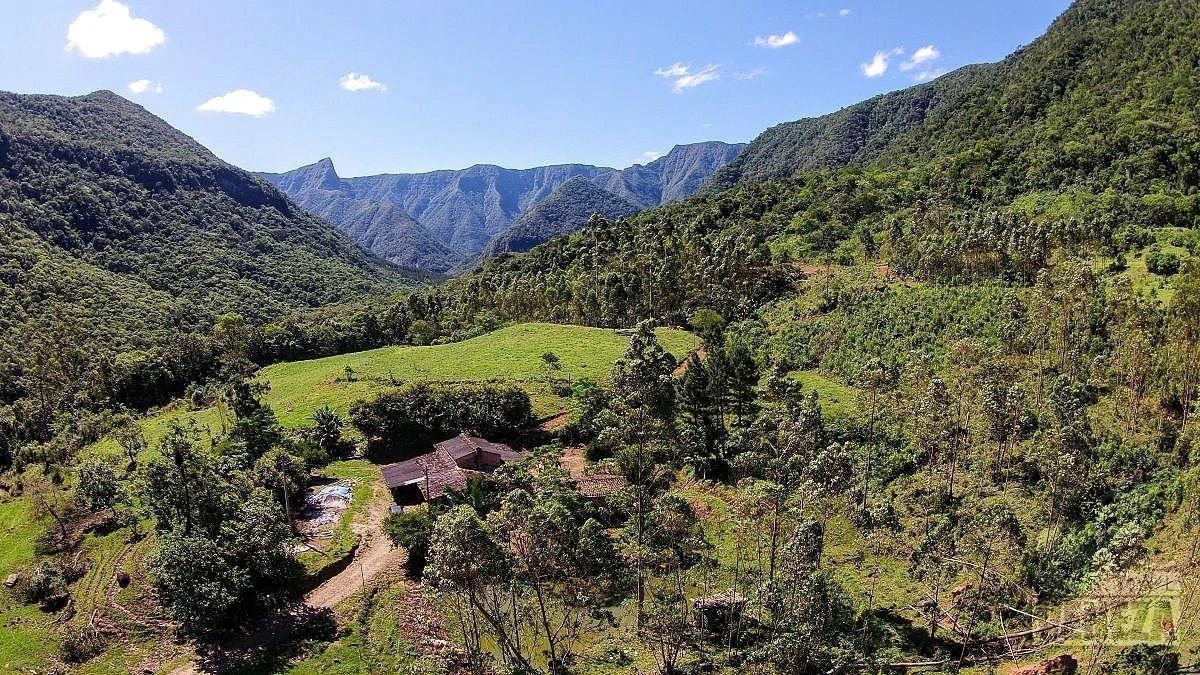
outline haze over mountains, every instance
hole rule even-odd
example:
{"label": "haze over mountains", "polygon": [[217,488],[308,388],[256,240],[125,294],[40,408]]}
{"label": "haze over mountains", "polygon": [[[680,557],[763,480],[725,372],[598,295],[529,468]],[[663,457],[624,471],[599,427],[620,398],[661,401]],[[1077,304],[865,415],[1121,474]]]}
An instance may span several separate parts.
{"label": "haze over mountains", "polygon": [[[445,273],[487,251],[524,250],[554,235],[581,229],[593,212],[612,217],[629,214],[628,204],[637,211],[692,196],[713,173],[733,160],[745,145],[711,142],[676,146],[668,154],[645,165],[636,164],[623,170],[579,164],[558,165],[517,170],[487,165],[417,174],[392,174],[342,179],[329,159],[282,174],[262,174],[299,205],[335,224],[368,250],[389,261],[420,270]],[[504,234],[518,219],[570,181],[580,177],[597,189],[585,191],[574,185],[569,195],[560,195],[554,208],[541,212],[537,228],[524,223],[520,232]]]}

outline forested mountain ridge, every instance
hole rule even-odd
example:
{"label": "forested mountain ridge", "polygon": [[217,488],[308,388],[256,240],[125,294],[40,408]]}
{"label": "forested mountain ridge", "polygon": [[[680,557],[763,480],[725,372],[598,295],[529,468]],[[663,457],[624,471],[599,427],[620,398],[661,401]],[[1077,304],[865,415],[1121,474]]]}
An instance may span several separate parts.
{"label": "forested mountain ridge", "polygon": [[219,314],[236,311],[254,321],[267,321],[301,308],[318,306],[392,289],[407,279],[399,271],[367,255],[338,230],[298,209],[271,184],[221,161],[196,142],[134,104],[108,91],[75,98],[0,94],[0,217],[4,222],[0,295],[5,325],[3,347],[11,348],[26,325],[60,312],[94,327],[94,338],[116,348],[148,345],[170,330],[209,326]]}
{"label": "forested mountain ridge", "polygon": [[554,237],[581,229],[595,213],[610,220],[632,215],[640,210],[635,204],[579,176],[562,184],[551,195],[528,210],[502,232],[494,237],[482,253],[482,259],[488,259],[507,252],[524,252]]}
{"label": "forested mountain ridge", "polygon": [[1200,215],[1200,126],[1197,121],[1200,81],[1200,4],[1175,0],[1080,0],[1051,25],[1044,36],[1000,64],[969,67],[930,83],[875,99],[827,117],[780,126],[759,137],[711,181],[699,197],[644,212],[622,224],[613,223],[536,248],[525,258],[493,264],[467,280],[466,306],[485,307],[492,296],[501,315],[618,324],[650,316],[681,317],[695,307],[711,306],[728,317],[753,315],[765,289],[748,281],[756,275],[788,272],[788,259],[844,261],[877,256],[902,276],[941,281],[998,279],[1010,283],[1030,283],[1065,253],[1120,256],[1155,242],[1154,227],[1194,228]]}
{"label": "forested mountain ridge", "polygon": [[[1149,186],[1168,178],[1160,168],[1170,164],[1172,174],[1185,177],[1195,172],[1200,153],[1200,136],[1197,131],[1195,81],[1200,71],[1193,45],[1200,39],[1200,6],[1185,0],[1100,0],[1074,3],[1040,38],[998,63],[966,67],[931,82],[881,96],[826,116],[778,125],[754,140],[740,156],[710,180],[709,189],[720,189],[743,181],[788,177],[803,170],[842,166],[907,166],[955,155],[961,168],[974,171],[985,163],[989,172],[971,178],[996,182],[985,190],[1005,194],[1068,182],[1094,191],[1134,184]],[[1162,151],[1172,160],[1159,164]]]}
{"label": "forested mountain ridge", "polygon": [[[329,159],[282,174],[262,174],[303,207],[337,225],[364,246],[387,260],[434,272],[444,272],[479,253],[520,216],[546,198],[567,181],[579,176],[644,209],[691,195],[714,171],[737,155],[743,145],[712,142],[676,146],[671,152],[645,165],[635,165],[623,170],[575,164],[516,170],[481,164],[457,171],[448,170],[417,174],[394,174],[340,179]],[[553,228],[566,231],[567,224]]]}

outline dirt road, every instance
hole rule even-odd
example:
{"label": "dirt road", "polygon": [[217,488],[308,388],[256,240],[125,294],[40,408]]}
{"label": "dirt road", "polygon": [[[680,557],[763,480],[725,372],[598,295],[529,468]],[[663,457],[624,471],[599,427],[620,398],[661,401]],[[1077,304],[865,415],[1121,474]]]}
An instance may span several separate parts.
{"label": "dirt road", "polygon": [[404,550],[392,548],[390,541],[383,535],[381,527],[389,512],[390,505],[386,488],[381,481],[374,487],[372,501],[364,518],[352,524],[352,529],[359,535],[360,545],[354,561],[343,571],[308,593],[305,597],[305,604],[317,609],[332,608],[344,601],[383,571],[401,565],[404,560]]}
{"label": "dirt road", "polygon": [[[364,516],[352,523],[352,530],[359,535],[360,544],[354,560],[340,573],[306,594],[304,604],[315,610],[332,609],[358,591],[384,571],[399,568],[405,560],[404,549],[395,549],[380,529],[389,512],[391,500],[385,485],[379,479],[373,486],[371,501]],[[233,650],[244,653],[260,650],[287,637],[282,635],[278,626],[270,626],[235,641],[228,646]],[[169,675],[200,675],[211,671],[203,669],[194,661],[169,671]]]}

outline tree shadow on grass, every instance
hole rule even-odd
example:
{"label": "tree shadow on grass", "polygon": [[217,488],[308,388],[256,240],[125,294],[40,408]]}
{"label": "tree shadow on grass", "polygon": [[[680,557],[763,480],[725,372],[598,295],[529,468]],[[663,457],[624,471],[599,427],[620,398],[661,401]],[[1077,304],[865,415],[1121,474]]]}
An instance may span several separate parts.
{"label": "tree shadow on grass", "polygon": [[225,675],[246,675],[277,672],[296,657],[308,651],[316,643],[333,641],[337,638],[339,629],[332,611],[327,608],[318,609],[302,604],[289,608],[261,621],[248,632],[226,639],[202,643],[197,646],[197,667],[200,672]]}

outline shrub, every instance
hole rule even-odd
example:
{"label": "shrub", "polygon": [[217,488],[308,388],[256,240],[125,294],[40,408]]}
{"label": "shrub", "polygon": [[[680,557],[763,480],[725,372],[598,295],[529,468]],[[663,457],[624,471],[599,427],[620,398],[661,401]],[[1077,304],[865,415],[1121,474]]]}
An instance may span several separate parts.
{"label": "shrub", "polygon": [[59,654],[63,661],[73,664],[80,664],[97,656],[104,651],[105,643],[103,637],[96,631],[86,627],[74,625],[68,627],[63,633],[59,649]]}
{"label": "shrub", "polygon": [[1123,650],[1105,660],[1099,671],[1103,675],[1173,675],[1179,672],[1179,654],[1167,646],[1141,644]]}
{"label": "shrub", "polygon": [[42,561],[30,573],[19,593],[22,600],[28,604],[39,603],[44,607],[54,606],[68,594],[66,570],[59,563],[52,561]]}
{"label": "shrub", "polygon": [[517,386],[489,384],[457,385],[414,383],[381,394],[371,401],[355,404],[350,411],[350,420],[367,438],[378,439],[391,447],[425,436],[443,436],[464,431],[472,431],[486,436],[510,434],[532,423],[532,406],[528,394]]}
{"label": "shrub", "polygon": [[1146,255],[1146,264],[1149,272],[1162,276],[1171,276],[1175,274],[1179,271],[1181,264],[1179,257],[1173,253],[1169,252],[1164,252],[1155,244]]}
{"label": "shrub", "polygon": [[395,546],[406,548],[407,556],[405,565],[408,573],[412,578],[420,578],[426,565],[433,526],[433,521],[427,509],[419,509],[391,515],[384,521],[383,530]]}

